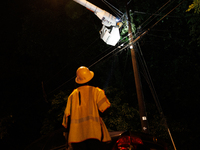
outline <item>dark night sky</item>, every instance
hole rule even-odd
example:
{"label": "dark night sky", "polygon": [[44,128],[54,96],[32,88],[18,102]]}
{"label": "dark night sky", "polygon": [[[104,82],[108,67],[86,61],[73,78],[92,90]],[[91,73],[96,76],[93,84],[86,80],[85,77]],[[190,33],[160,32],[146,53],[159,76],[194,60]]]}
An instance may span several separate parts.
{"label": "dark night sky", "polygon": [[[36,6],[45,14],[43,11],[47,6],[40,5],[39,1],[13,0],[3,1],[4,10],[1,18],[3,27],[1,31],[1,51],[0,59],[1,75],[0,73],[1,95],[0,106],[1,112],[0,117],[3,118],[12,115],[15,121],[15,128],[8,124],[11,141],[15,141],[16,147],[20,147],[21,139],[16,138],[21,134],[27,137],[27,133],[31,130],[31,134],[40,130],[42,117],[41,114],[48,110],[49,106],[45,101],[43,97],[41,81],[44,81],[46,93],[49,93],[70,79],[75,75],[76,68],[83,64],[92,65],[88,58],[92,58],[96,55],[94,49],[99,49],[98,54],[109,47],[100,40],[90,47],[89,46],[99,34],[98,31],[101,27],[100,22],[93,13],[88,13],[87,10],[81,9],[85,14],[85,17],[90,19],[90,23],[82,19],[80,24],[78,24],[79,19],[71,19],[69,14],[61,13],[61,15],[54,15],[55,19],[50,18],[44,25],[49,25],[44,32],[37,31],[37,24],[42,24],[42,18],[36,18],[34,23],[34,19],[29,17],[39,16],[34,10]],[[193,121],[191,125],[186,125],[189,129],[194,128],[198,115],[193,109],[193,107],[198,108],[199,102],[198,100],[199,92],[198,88],[199,84],[199,61],[198,63],[199,54],[197,51],[198,46],[178,45],[179,39],[188,43],[189,39],[184,35],[189,35],[189,31],[185,21],[181,21],[182,25],[178,19],[167,22],[161,23],[154,29],[163,29],[162,25],[166,23],[165,29],[173,29],[171,36],[175,39],[167,41],[163,44],[156,41],[150,43],[152,36],[155,32],[151,32],[146,38],[142,47],[144,50],[144,54],[147,58],[148,64],[157,88],[159,96],[161,97],[164,111],[171,120],[187,121],[188,118]],[[93,68],[101,75],[98,75],[104,79],[99,79],[102,89],[110,74],[103,69],[111,71],[116,69],[110,64],[101,69],[97,69],[102,67],[98,65]],[[59,90],[74,89],[73,78],[68,84],[47,96],[51,99]],[[31,38],[36,39],[35,43],[43,45],[40,47],[34,47],[32,52]],[[184,34],[179,34],[173,31],[179,23],[178,30],[182,28],[188,30],[183,30]],[[37,138],[41,135],[37,134],[31,138],[24,141],[29,144],[30,141]],[[122,67],[117,73],[125,68],[123,64],[119,61],[114,65]],[[85,50],[81,50],[86,44],[90,48]],[[73,25],[81,33],[76,33],[76,30],[72,30]],[[163,36],[167,33],[159,32],[159,36]],[[90,30],[95,30],[91,33],[84,33]],[[53,13],[57,8],[52,7],[49,3],[49,7],[54,8]],[[169,43],[169,49],[166,50],[167,44],[165,43]],[[129,85],[134,82],[129,78],[130,82]],[[68,17],[68,19],[59,19],[59,17],[63,18]],[[47,22],[52,19],[56,22]],[[111,77],[115,78],[114,72]],[[197,137],[192,136],[190,140]],[[99,2],[100,5],[104,6],[104,4]],[[131,72],[126,76],[130,77]],[[68,29],[64,29],[65,24]],[[132,69],[130,64],[128,69]],[[30,117],[35,118],[30,121]],[[83,24],[88,27],[80,26]],[[175,24],[174,28],[171,22]],[[190,116],[195,117],[192,120]],[[30,32],[27,30],[34,29]],[[77,40],[76,44],[73,39]],[[144,89],[148,88],[147,84]],[[70,21],[71,25],[67,25]],[[91,35],[90,39],[87,35]],[[98,47],[94,45],[102,45]],[[81,56],[77,57],[78,53]]]}

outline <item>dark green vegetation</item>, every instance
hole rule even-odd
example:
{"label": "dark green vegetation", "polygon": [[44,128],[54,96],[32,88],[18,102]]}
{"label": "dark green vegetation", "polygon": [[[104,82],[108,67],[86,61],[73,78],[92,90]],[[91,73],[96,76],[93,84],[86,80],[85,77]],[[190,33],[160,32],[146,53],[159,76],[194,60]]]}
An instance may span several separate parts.
{"label": "dark green vegetation", "polygon": [[[126,49],[118,53],[113,53],[98,62],[97,61],[115,48],[105,44],[99,37],[99,31],[101,28],[101,21],[91,12],[71,0],[19,0],[17,1],[9,1],[3,2],[5,7],[1,23],[5,26],[1,31],[2,40],[0,60],[1,70],[0,78],[1,82],[0,121],[0,143],[9,147],[6,149],[22,149],[43,134],[52,131],[61,127],[62,113],[66,103],[66,98],[70,92],[74,89],[74,79],[76,70],[80,65],[93,66],[89,68],[95,72],[96,85],[104,89],[112,105],[110,113],[105,120],[107,127],[112,130],[124,130],[128,129],[140,131],[140,124],[138,110],[138,106],[134,82],[134,78],[131,61],[130,51]],[[200,65],[199,61],[200,57],[200,17],[198,13],[194,13],[193,10],[186,12],[193,0],[186,0],[177,8],[149,31],[139,42],[159,98],[162,107],[177,148],[182,150],[195,149],[200,135],[198,116],[200,103],[199,99],[200,95],[199,89],[200,79]],[[155,22],[181,2],[179,0],[170,2],[160,14],[151,22],[146,20],[162,6],[168,0],[141,1],[139,0],[132,0],[130,4],[132,11],[132,22],[137,29],[141,24],[143,32],[155,23]],[[169,137],[163,125],[146,81],[142,73],[141,77],[151,133],[169,140]],[[124,0],[110,0],[108,1],[125,13],[126,10]],[[96,5],[111,12],[101,0],[90,0]],[[44,89],[47,95],[46,100],[43,96],[42,81],[44,82]]]}

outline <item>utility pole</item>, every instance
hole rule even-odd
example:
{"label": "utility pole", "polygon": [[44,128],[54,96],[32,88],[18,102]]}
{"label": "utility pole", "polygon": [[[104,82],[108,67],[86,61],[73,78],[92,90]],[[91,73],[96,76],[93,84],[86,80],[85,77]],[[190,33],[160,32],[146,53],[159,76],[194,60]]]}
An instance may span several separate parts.
{"label": "utility pole", "polygon": [[136,90],[137,94],[139,109],[140,119],[142,128],[142,132],[147,133],[149,133],[148,121],[147,120],[146,110],[145,106],[143,93],[142,88],[140,77],[138,69],[138,66],[136,56],[136,47],[134,43],[133,44],[133,39],[131,23],[129,11],[127,2],[126,5],[128,19],[127,23],[128,25],[128,29],[129,41],[131,53],[132,61],[133,70],[134,74]]}

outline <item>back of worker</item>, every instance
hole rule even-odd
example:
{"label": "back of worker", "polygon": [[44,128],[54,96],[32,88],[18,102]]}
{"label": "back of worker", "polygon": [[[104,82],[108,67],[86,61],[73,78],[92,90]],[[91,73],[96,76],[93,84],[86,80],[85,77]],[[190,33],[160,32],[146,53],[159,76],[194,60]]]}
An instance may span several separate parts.
{"label": "back of worker", "polygon": [[[105,95],[104,91],[102,89],[86,84],[87,83],[93,78],[94,74],[91,70],[90,72],[89,69],[85,67],[80,67],[77,71],[76,83],[83,85],[81,86],[80,86],[73,91],[68,98],[67,105],[64,114],[63,121],[63,125],[65,128],[69,128],[69,132],[68,141],[72,146],[73,150],[84,149],[88,149],[86,150],[92,149],[92,150],[101,148],[101,142],[106,142],[111,140],[110,136],[106,127],[102,119],[99,115],[99,111],[104,112],[109,106],[110,108],[110,103]],[[67,126],[67,125],[70,120],[70,126]]]}

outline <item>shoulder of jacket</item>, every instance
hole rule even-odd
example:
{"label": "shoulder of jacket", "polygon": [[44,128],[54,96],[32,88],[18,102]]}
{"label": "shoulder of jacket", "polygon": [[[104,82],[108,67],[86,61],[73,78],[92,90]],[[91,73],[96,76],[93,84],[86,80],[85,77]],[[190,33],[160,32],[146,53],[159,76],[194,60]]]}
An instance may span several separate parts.
{"label": "shoulder of jacket", "polygon": [[69,97],[76,93],[77,91],[78,93],[78,89],[74,89],[70,95],[69,96]]}
{"label": "shoulder of jacket", "polygon": [[104,90],[98,87],[94,87],[99,91],[104,92]]}

